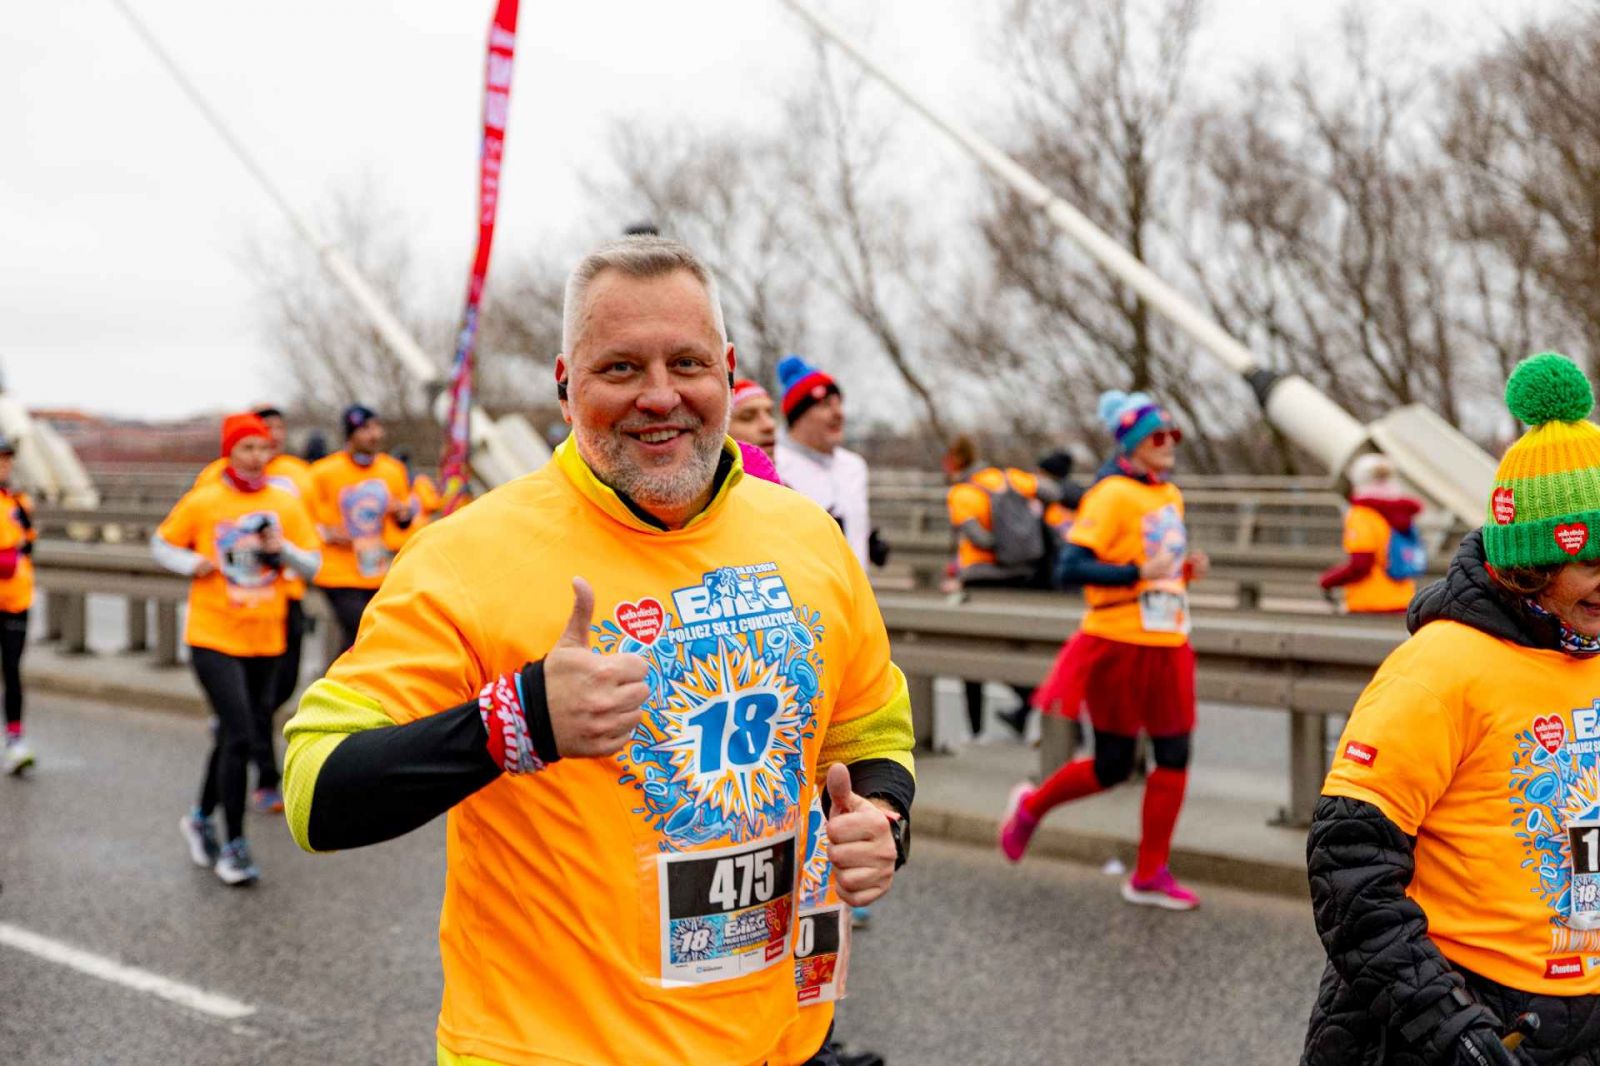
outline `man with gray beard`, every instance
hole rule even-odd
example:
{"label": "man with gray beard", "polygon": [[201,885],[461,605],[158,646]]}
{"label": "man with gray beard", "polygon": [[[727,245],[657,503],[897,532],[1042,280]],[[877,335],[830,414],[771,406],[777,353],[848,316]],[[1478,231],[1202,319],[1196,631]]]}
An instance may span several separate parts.
{"label": "man with gray beard", "polygon": [[[449,811],[447,879],[439,934],[446,989],[437,1032],[439,1063],[833,1065],[833,1052],[810,1035],[798,1049],[800,974],[833,973],[835,959],[814,957],[847,933],[846,907],[882,897],[906,853],[914,788],[909,698],[868,583],[834,519],[796,493],[744,475],[740,450],[726,435],[734,361],[711,271],[687,247],[655,237],[631,237],[591,252],[569,278],[556,380],[570,434],[547,465],[420,531],[397,558],[351,649],[305,696],[290,726],[286,786],[291,831],[303,848],[322,852],[389,840]],[[815,907],[798,896],[825,828],[839,905]],[[813,827],[807,809],[823,794],[828,815]]]}

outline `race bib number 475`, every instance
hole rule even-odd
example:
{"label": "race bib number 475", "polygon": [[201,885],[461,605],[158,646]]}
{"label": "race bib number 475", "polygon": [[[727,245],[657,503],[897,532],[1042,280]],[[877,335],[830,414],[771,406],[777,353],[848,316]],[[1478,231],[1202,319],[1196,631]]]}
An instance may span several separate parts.
{"label": "race bib number 475", "polygon": [[662,978],[665,984],[702,984],[739,977],[789,960],[796,870],[796,841],[793,833],[731,848],[658,856],[662,921]]}

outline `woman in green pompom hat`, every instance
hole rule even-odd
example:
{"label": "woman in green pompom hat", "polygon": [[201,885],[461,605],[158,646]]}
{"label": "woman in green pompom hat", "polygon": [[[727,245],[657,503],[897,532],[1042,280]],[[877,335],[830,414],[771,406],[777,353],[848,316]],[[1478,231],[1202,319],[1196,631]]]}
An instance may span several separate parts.
{"label": "woman in green pompom hat", "polygon": [[[1384,662],[1351,713],[1314,816],[1307,855],[1317,924],[1329,958],[1309,1028],[1302,1066],[1479,1066],[1524,1063],[1600,1066],[1600,428],[1585,420],[1595,400],[1583,370],[1558,353],[1543,353],[1520,363],[1506,386],[1507,407],[1530,428],[1500,462],[1483,528],[1465,538],[1444,580],[1422,591],[1407,613],[1411,637]],[[1503,1043],[1518,1019],[1532,1013],[1541,1023],[1518,1050]]]}

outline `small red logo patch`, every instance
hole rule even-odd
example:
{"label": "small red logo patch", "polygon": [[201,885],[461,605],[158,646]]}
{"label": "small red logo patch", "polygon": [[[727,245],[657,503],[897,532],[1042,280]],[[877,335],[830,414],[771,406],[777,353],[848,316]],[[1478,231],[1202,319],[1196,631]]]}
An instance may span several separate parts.
{"label": "small red logo patch", "polygon": [[1508,487],[1501,487],[1494,490],[1491,500],[1491,510],[1496,523],[1502,525],[1510,524],[1515,521],[1516,511],[1513,488]]}
{"label": "small red logo patch", "polygon": [[1378,748],[1354,741],[1349,741],[1343,752],[1344,757],[1361,764],[1370,766],[1374,764],[1378,755]]}
{"label": "small red logo patch", "polygon": [[822,992],[821,988],[817,987],[801,988],[797,995],[797,1001],[804,1002],[813,999],[819,999]]}
{"label": "small red logo patch", "polygon": [[784,944],[780,941],[776,941],[768,944],[765,950],[765,961],[769,962],[784,954],[785,948]]}
{"label": "small red logo patch", "polygon": [[1566,979],[1582,977],[1584,973],[1584,965],[1581,956],[1564,957],[1548,959],[1545,973],[1545,977],[1549,979]]}
{"label": "small red logo patch", "polygon": [[1554,530],[1554,537],[1558,544],[1568,555],[1575,556],[1583,550],[1589,538],[1589,531],[1585,523],[1570,523],[1556,526]]}
{"label": "small red logo patch", "polygon": [[1533,723],[1533,732],[1538,743],[1550,754],[1554,754],[1564,745],[1566,728],[1564,721],[1558,714],[1536,718]]}
{"label": "small red logo patch", "polygon": [[664,612],[661,603],[653,598],[647,598],[636,603],[623,603],[618,605],[616,612],[616,619],[620,628],[632,638],[646,645],[652,645],[662,630],[664,619]]}

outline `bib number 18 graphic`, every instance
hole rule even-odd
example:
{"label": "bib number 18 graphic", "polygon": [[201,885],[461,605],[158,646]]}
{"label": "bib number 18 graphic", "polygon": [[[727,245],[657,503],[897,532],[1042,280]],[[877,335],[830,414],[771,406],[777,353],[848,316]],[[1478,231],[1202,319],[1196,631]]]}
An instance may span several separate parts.
{"label": "bib number 18 graphic", "polygon": [[722,698],[707,703],[687,721],[699,731],[699,773],[709,774],[721,771],[725,765],[742,768],[759,763],[766,751],[771,737],[771,722],[780,709],[779,698],[772,692],[756,691],[740,694],[732,699]]}

